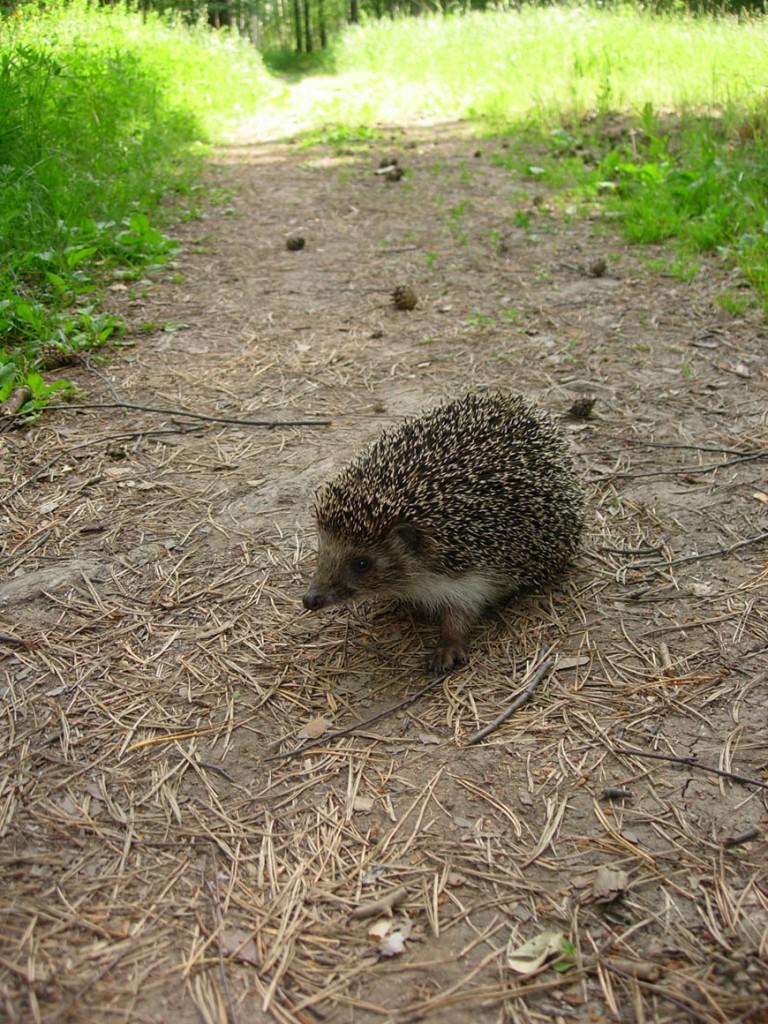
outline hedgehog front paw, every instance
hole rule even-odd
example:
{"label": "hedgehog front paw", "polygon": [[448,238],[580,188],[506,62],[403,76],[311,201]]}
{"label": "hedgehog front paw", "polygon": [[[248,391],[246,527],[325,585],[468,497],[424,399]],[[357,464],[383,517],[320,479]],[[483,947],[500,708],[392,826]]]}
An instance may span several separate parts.
{"label": "hedgehog front paw", "polygon": [[448,644],[440,644],[430,656],[428,660],[428,671],[437,674],[447,673],[468,663],[468,651],[464,645],[455,643]]}

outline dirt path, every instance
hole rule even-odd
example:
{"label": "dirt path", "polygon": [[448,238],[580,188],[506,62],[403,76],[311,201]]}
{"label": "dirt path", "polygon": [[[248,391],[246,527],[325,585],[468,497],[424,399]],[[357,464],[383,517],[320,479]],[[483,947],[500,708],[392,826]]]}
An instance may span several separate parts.
{"label": "dirt path", "polygon": [[[766,782],[768,632],[766,515],[766,333],[756,317],[733,321],[712,302],[727,273],[713,260],[691,286],[653,273],[599,220],[571,218],[554,197],[491,162],[501,142],[476,143],[455,124],[394,133],[393,141],[343,154],[279,143],[236,144],[220,153],[209,174],[222,202],[178,231],[185,245],[172,275],[112,292],[131,324],[132,346],[83,376],[90,402],[123,402],[253,420],[331,420],[328,426],[262,429],[122,409],[61,411],[28,431],[2,435],[6,497],[1,513],[0,670],[4,690],[0,787],[0,1015],[13,1022],[304,1022],[763,1021],[768,1020],[766,791],[680,765],[615,753],[621,747],[684,756]],[[384,425],[472,386],[519,388],[561,415],[583,393],[597,398],[594,420],[567,422],[592,494],[588,546],[564,587],[511,606],[477,633],[471,665],[410,706],[294,759],[270,759],[301,744],[301,727],[322,716],[339,729],[417,693],[432,632],[391,607],[302,614],[299,599],[312,562],[312,488]],[[546,931],[560,932],[575,948],[575,967],[527,978],[509,969],[506,951]],[[551,651],[559,661],[531,701],[481,745],[464,740],[507,705],[529,667]],[[393,924],[406,939],[402,955],[383,958],[369,928],[387,916],[355,917],[351,911],[403,887]],[[392,151],[410,171],[404,182],[386,183],[372,171]],[[421,299],[412,314],[393,311],[388,292],[407,281]],[[601,867],[621,872],[609,902]],[[724,843],[754,827],[757,838],[730,848]],[[285,238],[303,234],[305,251],[287,252]],[[626,788],[632,796],[603,800],[605,786]],[[605,258],[606,274],[591,278],[584,268]]]}

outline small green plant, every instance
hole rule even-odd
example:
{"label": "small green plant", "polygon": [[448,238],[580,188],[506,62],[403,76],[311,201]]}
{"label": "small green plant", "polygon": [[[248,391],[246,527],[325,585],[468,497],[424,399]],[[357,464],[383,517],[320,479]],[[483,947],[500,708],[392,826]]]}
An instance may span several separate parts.
{"label": "small green plant", "polygon": [[682,255],[680,255],[673,260],[669,268],[671,276],[679,280],[689,283],[695,279],[699,271],[699,264],[697,260],[689,259]]}
{"label": "small green plant", "polygon": [[488,235],[488,239],[490,242],[490,248],[493,249],[497,256],[503,256],[507,247],[502,233],[496,226]]}
{"label": "small green plant", "polygon": [[506,307],[501,310],[501,314],[504,318],[506,320],[519,327],[524,321],[524,316],[521,310],[515,307],[511,306],[510,307]]}
{"label": "small green plant", "polygon": [[468,237],[463,225],[463,220],[467,207],[466,202],[460,202],[449,209],[448,214],[448,227],[454,239],[458,244],[463,245],[467,243]]}
{"label": "small green plant", "polygon": [[434,268],[437,262],[438,258],[438,253],[430,251],[425,253],[425,258],[427,266],[430,270]]}
{"label": "small green plant", "polygon": [[729,291],[726,291],[717,296],[717,304],[726,312],[734,316],[740,316],[750,307],[751,301],[749,296],[741,295],[736,295]]}
{"label": "small green plant", "polygon": [[342,121],[334,121],[323,125],[319,128],[306,132],[300,142],[302,149],[317,145],[329,145],[337,149],[363,143],[368,143],[379,138],[380,134],[376,129],[364,123],[349,124]]}
{"label": "small green plant", "polygon": [[531,215],[528,211],[516,210],[513,219],[516,227],[523,228],[527,228],[531,222]]}
{"label": "small green plant", "polygon": [[467,325],[473,327],[480,327],[493,326],[496,322],[494,318],[478,311],[475,311],[466,321]]}
{"label": "small green plant", "polygon": [[575,944],[569,939],[563,938],[559,956],[552,966],[555,971],[559,973],[564,973],[572,969],[576,966],[578,959],[578,950]]}

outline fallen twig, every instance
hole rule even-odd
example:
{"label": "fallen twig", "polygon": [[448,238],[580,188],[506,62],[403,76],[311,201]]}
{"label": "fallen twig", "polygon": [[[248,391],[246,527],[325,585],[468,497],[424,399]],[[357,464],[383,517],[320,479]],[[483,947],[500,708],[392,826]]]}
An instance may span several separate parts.
{"label": "fallen twig", "polygon": [[738,846],[756,839],[761,835],[760,830],[757,826],[753,825],[736,835],[727,837],[722,842],[723,847],[727,849]]}
{"label": "fallen twig", "polygon": [[391,913],[394,906],[402,902],[407,897],[407,889],[404,887],[399,887],[378,899],[361,905],[350,912],[350,919],[364,919],[385,912]]}
{"label": "fallen twig", "polygon": [[521,706],[528,700],[553,664],[553,659],[549,656],[538,667],[527,686],[517,698],[498,716],[490,723],[469,737],[466,741],[467,745],[475,744],[497,729],[503,723]]}
{"label": "fallen twig", "polygon": [[0,406],[0,414],[4,418],[10,418],[16,416],[20,408],[33,397],[30,389],[24,385],[15,389],[5,401]]}
{"label": "fallen twig", "polygon": [[332,421],[327,419],[284,421],[239,419],[190,412],[175,408],[150,407],[131,403],[119,402],[110,403],[80,403],[57,406],[55,412],[66,412],[71,410],[104,409],[120,408],[137,411],[148,412],[165,415],[178,416],[196,419],[208,422],[221,423],[243,426],[252,426],[265,427],[270,429],[284,427],[307,426],[325,426],[330,425]]}
{"label": "fallen twig", "polygon": [[649,471],[640,473],[626,472],[611,474],[609,478],[613,480],[626,479],[642,479],[646,478],[685,475],[704,474],[768,457],[768,448],[741,455],[735,458],[718,463],[709,464],[704,466],[682,466],[674,469]]}
{"label": "fallen twig", "polygon": [[635,750],[623,748],[613,748],[612,753],[651,759],[663,760],[699,769],[744,784],[754,785],[761,788],[768,789],[768,783],[712,766],[702,764],[692,757],[682,757],[655,752]]}
{"label": "fallen twig", "polygon": [[25,648],[28,646],[27,641],[12,634],[0,633],[0,645]]}
{"label": "fallen twig", "polygon": [[631,444],[643,447],[700,451],[728,454],[738,456],[753,456],[765,453],[767,449],[738,450],[740,449],[710,445],[696,445],[683,443],[651,441],[623,437],[615,439],[624,444]]}
{"label": "fallen twig", "polygon": [[768,530],[749,538],[735,543],[727,547],[711,549],[700,554],[685,556],[667,561],[660,559],[658,563],[648,562],[641,565],[630,565],[630,569],[634,568],[638,569],[653,568],[657,565],[665,567],[704,560],[726,554],[749,545],[761,542],[768,539]]}

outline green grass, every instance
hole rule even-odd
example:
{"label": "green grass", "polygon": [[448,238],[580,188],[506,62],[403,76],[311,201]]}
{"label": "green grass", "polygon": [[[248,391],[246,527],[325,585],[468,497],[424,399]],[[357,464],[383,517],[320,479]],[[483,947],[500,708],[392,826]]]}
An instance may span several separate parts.
{"label": "green grass", "polygon": [[428,113],[479,118],[500,128],[525,121],[556,127],[564,117],[608,110],[641,111],[646,102],[663,110],[703,109],[759,102],[765,95],[761,86],[768,61],[768,23],[763,19],[712,18],[656,15],[629,7],[557,6],[524,6],[518,11],[377,21],[347,31],[335,47],[335,63],[338,70],[350,73],[359,86],[349,96],[350,111],[357,103],[376,108],[377,116],[398,116],[415,108]]}
{"label": "green grass", "polygon": [[97,9],[77,3],[66,7],[48,6],[43,12],[24,7],[0,21],[0,287],[0,402],[21,382],[33,389],[33,409],[46,399],[36,371],[86,348],[100,347],[120,329],[118,320],[100,310],[100,290],[109,273],[138,274],[166,261],[174,246],[163,234],[160,201],[170,192],[188,192],[198,172],[203,144],[227,122],[253,111],[260,99],[276,92],[256,53],[232,36],[184,29],[109,8]]}
{"label": "green grass", "polygon": [[[529,157],[523,160],[519,145],[499,159],[522,177],[539,178],[585,208],[599,202],[612,208],[630,242],[643,243],[674,239],[677,250],[668,271],[685,280],[696,274],[696,253],[713,250],[740,267],[768,312],[768,76],[768,19],[744,17],[694,17],[684,14],[656,15],[627,5],[608,8],[567,6],[525,7],[515,11],[377,22],[347,31],[336,47],[335,64],[349,78],[347,113],[356,123],[375,116],[396,120],[417,110],[427,114],[472,118],[485,133],[523,134]],[[637,134],[619,139],[611,129],[618,122]],[[531,160],[531,148],[542,154]]]}

